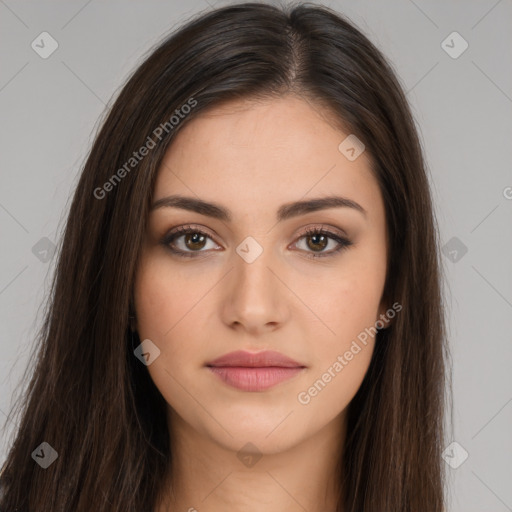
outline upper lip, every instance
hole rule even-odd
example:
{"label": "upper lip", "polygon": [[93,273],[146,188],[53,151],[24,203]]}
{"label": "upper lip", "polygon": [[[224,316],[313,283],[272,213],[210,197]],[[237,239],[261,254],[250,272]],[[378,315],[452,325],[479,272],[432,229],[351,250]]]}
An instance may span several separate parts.
{"label": "upper lip", "polygon": [[254,353],[243,351],[234,351],[226,354],[206,364],[206,366],[225,367],[283,367],[287,368],[304,367],[305,366],[278,352],[274,351],[265,351]]}

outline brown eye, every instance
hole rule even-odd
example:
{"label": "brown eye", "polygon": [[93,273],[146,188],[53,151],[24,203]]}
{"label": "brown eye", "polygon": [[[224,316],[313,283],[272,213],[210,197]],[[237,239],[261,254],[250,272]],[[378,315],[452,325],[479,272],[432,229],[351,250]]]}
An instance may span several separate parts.
{"label": "brown eye", "polygon": [[205,246],[206,238],[207,237],[200,233],[188,233],[183,235],[185,244],[189,249],[193,250],[197,250],[201,249]]}
{"label": "brown eye", "polygon": [[307,239],[308,239],[307,243],[308,247],[314,251],[322,251],[328,244],[328,237],[322,234],[315,234],[313,235],[308,235]]}
{"label": "brown eye", "polygon": [[[194,257],[200,253],[207,252],[206,249],[216,249],[219,247],[213,241],[209,235],[197,228],[189,227],[180,227],[169,234],[162,240],[162,244],[166,247],[173,253],[179,256],[190,257]],[[208,242],[210,241],[213,246],[208,247]]]}
{"label": "brown eye", "polygon": [[[299,241],[306,238],[306,247],[304,250],[307,254],[308,257],[315,258],[332,256],[347,248],[352,245],[351,241],[335,233],[325,229],[314,228],[309,230],[299,238]],[[327,251],[325,249],[330,245],[334,247],[331,250]]]}

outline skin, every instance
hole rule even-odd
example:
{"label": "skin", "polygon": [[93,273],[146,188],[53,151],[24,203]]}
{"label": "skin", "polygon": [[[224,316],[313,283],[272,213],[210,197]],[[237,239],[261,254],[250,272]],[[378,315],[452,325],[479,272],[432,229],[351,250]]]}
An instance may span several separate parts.
{"label": "skin", "polygon": [[[299,403],[297,394],[308,390],[348,349],[364,329],[374,325],[388,307],[383,298],[386,269],[387,236],[384,203],[366,152],[351,162],[337,148],[347,135],[330,122],[320,109],[296,96],[256,102],[236,101],[217,107],[185,124],[168,150],[157,177],[153,200],[178,193],[218,204],[230,210],[234,219],[226,222],[184,209],[165,207],[152,210],[134,289],[136,325],[141,340],[149,339],[160,349],[160,355],[146,368],[168,404],[168,419],[173,451],[174,480],[169,480],[156,511],[262,511],[335,511],[337,486],[336,465],[344,447],[347,407],[359,388],[371,361],[375,339],[370,336],[366,345],[308,404]],[[307,366],[300,374],[265,391],[251,392],[231,388],[205,367],[206,363],[233,350],[276,350]],[[285,203],[332,195],[344,196],[363,206],[366,216],[353,208],[339,207],[304,214],[276,223],[276,211]],[[174,228],[186,225],[205,231],[210,239],[186,243],[186,234],[174,240],[174,246],[197,256],[189,258],[176,257],[161,241]],[[307,255],[332,252],[339,244],[330,238],[326,247],[304,234],[304,229],[323,227],[348,238],[353,244],[342,251],[314,259]],[[251,264],[240,257],[235,248],[250,235],[264,250]],[[262,457],[249,468],[236,455],[250,441]]]}

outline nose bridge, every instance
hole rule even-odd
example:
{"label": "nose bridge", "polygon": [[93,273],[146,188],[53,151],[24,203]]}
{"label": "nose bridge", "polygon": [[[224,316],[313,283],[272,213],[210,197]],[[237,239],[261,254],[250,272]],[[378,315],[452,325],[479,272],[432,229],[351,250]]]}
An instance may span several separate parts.
{"label": "nose bridge", "polygon": [[237,248],[236,254],[232,254],[234,267],[230,276],[229,297],[227,301],[228,307],[225,320],[231,324],[235,322],[243,325],[250,330],[255,330],[270,325],[274,326],[283,321],[285,308],[284,297],[280,289],[282,285],[274,275],[276,263],[272,250],[255,244],[254,239],[242,242]]}
{"label": "nose bridge", "polygon": [[231,277],[236,281],[235,288],[236,292],[256,302],[267,301],[275,295],[275,278],[269,269],[272,265],[272,256],[269,248],[257,254],[253,251],[257,250],[249,245],[249,250],[246,254],[249,258],[239,254],[248,247],[241,244],[237,249],[237,255],[234,257],[235,267]]}

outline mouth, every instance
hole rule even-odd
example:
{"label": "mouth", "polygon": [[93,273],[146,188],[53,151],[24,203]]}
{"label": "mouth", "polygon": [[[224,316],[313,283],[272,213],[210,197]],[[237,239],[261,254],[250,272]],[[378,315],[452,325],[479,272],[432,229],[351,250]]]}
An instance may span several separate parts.
{"label": "mouth", "polygon": [[206,364],[206,367],[226,384],[237,389],[245,391],[263,391],[292,378],[305,370],[306,366],[278,352],[268,351],[254,353],[243,351],[237,351],[225,355]]}

